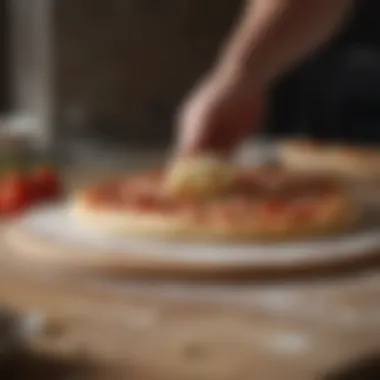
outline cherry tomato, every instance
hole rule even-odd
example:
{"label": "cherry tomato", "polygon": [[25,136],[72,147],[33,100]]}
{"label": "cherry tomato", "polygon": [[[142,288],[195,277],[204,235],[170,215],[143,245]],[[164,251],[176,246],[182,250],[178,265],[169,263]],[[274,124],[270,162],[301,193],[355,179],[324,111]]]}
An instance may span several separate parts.
{"label": "cherry tomato", "polygon": [[33,174],[32,178],[33,180],[36,195],[39,199],[43,200],[47,199],[51,199],[58,196],[61,191],[58,176],[56,171],[49,167],[39,167]]}
{"label": "cherry tomato", "polygon": [[21,173],[15,172],[7,175],[2,181],[0,191],[0,212],[7,215],[17,213],[25,210],[32,204],[33,198],[31,191],[31,187],[28,178]]}

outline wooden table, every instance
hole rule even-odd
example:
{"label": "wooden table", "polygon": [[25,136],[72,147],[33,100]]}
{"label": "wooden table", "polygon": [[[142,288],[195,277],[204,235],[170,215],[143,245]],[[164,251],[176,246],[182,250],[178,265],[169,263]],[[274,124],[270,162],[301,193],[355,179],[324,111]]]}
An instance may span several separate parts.
{"label": "wooden table", "polygon": [[[0,303],[22,310],[41,310],[52,324],[58,322],[65,326],[63,333],[53,339],[46,335],[36,338],[35,346],[65,356],[86,355],[111,369],[99,378],[140,380],[157,379],[278,380],[311,380],[362,357],[380,352],[380,269],[376,266],[322,278],[307,278],[273,282],[227,283],[220,284],[118,279],[81,278],[29,268],[21,268],[3,259],[0,268]],[[8,256],[0,242],[1,258]]]}

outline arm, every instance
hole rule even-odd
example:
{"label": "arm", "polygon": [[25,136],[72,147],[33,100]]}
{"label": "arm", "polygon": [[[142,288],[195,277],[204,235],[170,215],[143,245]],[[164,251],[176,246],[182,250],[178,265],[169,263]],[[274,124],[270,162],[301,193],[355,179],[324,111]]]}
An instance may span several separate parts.
{"label": "arm", "polygon": [[178,136],[176,151],[180,155],[204,152],[218,152],[229,156],[241,142],[249,135],[253,128],[258,129],[262,110],[265,106],[265,91],[272,80],[315,49],[330,37],[343,21],[351,5],[351,0],[249,0],[233,34],[222,51],[214,68],[195,89],[180,108]]}
{"label": "arm", "polygon": [[351,0],[250,0],[237,27],[223,52],[215,69],[223,75],[238,74],[264,84],[283,72],[296,62],[315,50],[337,30],[347,14],[351,4]]}

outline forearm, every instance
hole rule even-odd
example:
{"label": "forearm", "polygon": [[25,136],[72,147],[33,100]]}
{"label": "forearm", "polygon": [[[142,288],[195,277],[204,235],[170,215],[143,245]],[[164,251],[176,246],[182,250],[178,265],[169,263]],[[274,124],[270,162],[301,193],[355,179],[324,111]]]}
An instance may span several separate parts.
{"label": "forearm", "polygon": [[246,78],[251,78],[253,82],[260,82],[264,85],[283,72],[329,39],[332,34],[337,30],[346,17],[351,4],[351,0],[250,0],[236,30],[228,42],[219,59],[216,70],[223,75],[242,75]]}

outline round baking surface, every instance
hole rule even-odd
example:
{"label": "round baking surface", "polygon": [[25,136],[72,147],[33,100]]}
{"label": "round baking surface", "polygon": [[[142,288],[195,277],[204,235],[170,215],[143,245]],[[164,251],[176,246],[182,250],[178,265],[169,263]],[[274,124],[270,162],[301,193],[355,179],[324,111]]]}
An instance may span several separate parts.
{"label": "round baking surface", "polygon": [[62,268],[103,271],[107,273],[127,274],[133,272],[152,272],[206,274],[243,272],[247,273],[270,270],[287,270],[302,267],[326,266],[355,261],[371,256],[376,256],[380,250],[380,213],[369,214],[362,226],[348,233],[312,241],[277,243],[199,243],[168,241],[128,236],[110,236],[80,224],[75,218],[67,205],[61,204],[35,209],[12,225],[4,236],[15,258],[47,264],[55,264]]}

